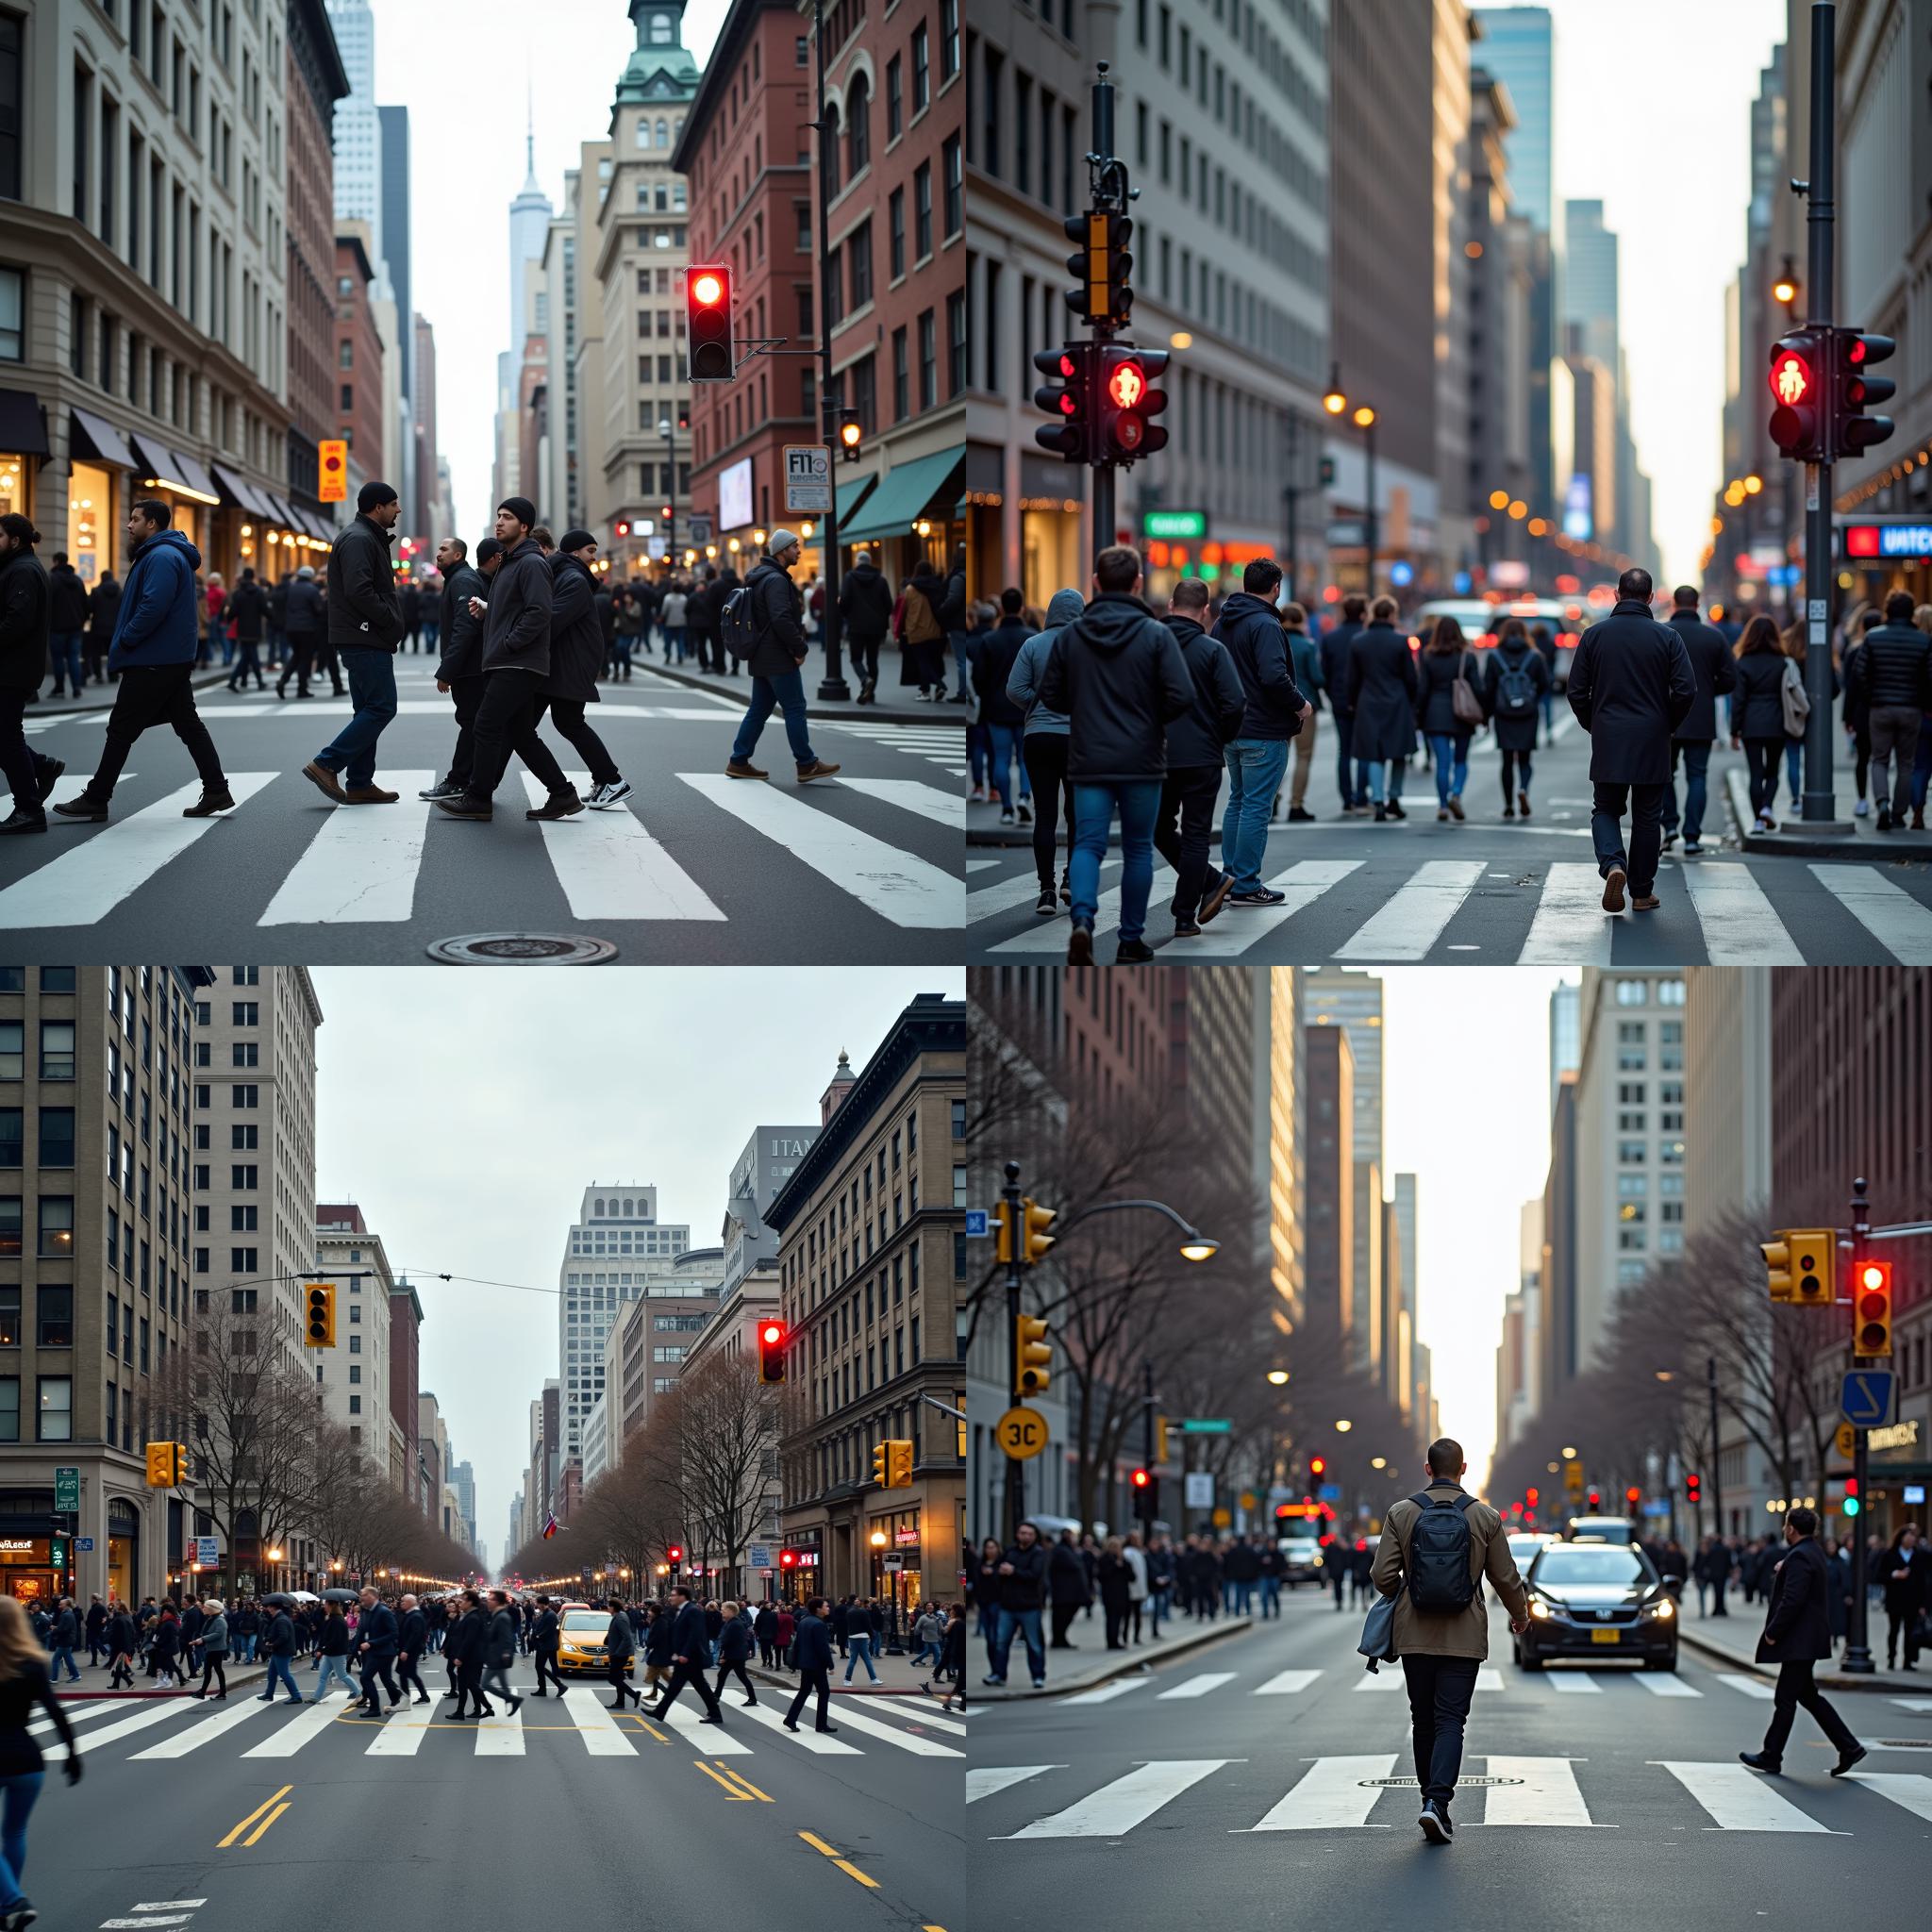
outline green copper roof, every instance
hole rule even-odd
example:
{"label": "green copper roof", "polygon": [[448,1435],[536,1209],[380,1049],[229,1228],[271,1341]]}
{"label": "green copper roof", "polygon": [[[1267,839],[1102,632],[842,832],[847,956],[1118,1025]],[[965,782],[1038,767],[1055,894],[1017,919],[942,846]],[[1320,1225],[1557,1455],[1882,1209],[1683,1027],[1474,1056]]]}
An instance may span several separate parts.
{"label": "green copper roof", "polygon": [[[683,0],[631,0],[629,11],[637,29],[638,42],[616,90],[616,104],[689,101],[694,97],[701,75],[692,56],[681,43]],[[672,21],[672,40],[652,42],[649,38],[651,21],[667,17]]]}

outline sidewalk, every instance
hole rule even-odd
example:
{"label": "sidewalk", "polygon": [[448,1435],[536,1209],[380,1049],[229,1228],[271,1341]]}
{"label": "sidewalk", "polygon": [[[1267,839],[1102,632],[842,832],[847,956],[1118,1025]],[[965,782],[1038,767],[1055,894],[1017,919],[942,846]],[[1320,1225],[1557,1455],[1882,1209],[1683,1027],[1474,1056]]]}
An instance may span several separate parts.
{"label": "sidewalk", "polygon": [[1782,809],[1792,808],[1794,802],[1782,797],[1774,809],[1781,829],[1773,834],[1753,830],[1748,776],[1735,766],[1724,773],[1725,791],[1733,824],[1744,851],[1755,854],[1775,854],[1810,858],[1854,858],[1869,861],[1884,858],[1932,859],[1932,831],[1918,832],[1907,829],[1881,834],[1875,828],[1875,818],[1852,816],[1849,798],[1835,798],[1834,808],[1843,815],[1822,825],[1782,817]]}
{"label": "sidewalk", "polygon": [[1050,1697],[1099,1685],[1120,1676],[1138,1673],[1201,1647],[1220,1638],[1246,1631],[1257,1621],[1250,1615],[1224,1614],[1212,1620],[1167,1618],[1161,1638],[1111,1652],[1105,1649],[1103,1627],[1098,1618],[1077,1620],[1074,1631],[1089,1633],[1091,1644],[1076,1644],[1072,1651],[1048,1649],[1048,1680],[1045,1689],[1034,1690],[1026,1674],[1024,1640],[1016,1633],[1009,1659],[1009,1678],[1003,1687],[981,1684],[987,1660],[984,1640],[969,1634],[967,1659],[967,1693],[969,1701],[994,1702]]}
{"label": "sidewalk", "polygon": [[[1776,1666],[1755,1662],[1756,1644],[1763,1624],[1763,1610],[1759,1605],[1742,1605],[1721,1620],[1695,1615],[1687,1605],[1679,1628],[1680,1641],[1730,1668],[1753,1672],[1769,1679],[1776,1676]],[[1815,1676],[1820,1687],[1839,1690],[1879,1690],[1893,1694],[1920,1694],[1932,1703],[1932,1667],[1909,1673],[1879,1667],[1870,1674],[1848,1674],[1835,1663],[1819,1665]],[[1883,1611],[1876,1611],[1876,1655],[1883,1656]]]}
{"label": "sidewalk", "polygon": [[[965,757],[963,736],[967,706],[918,701],[915,687],[901,687],[890,680],[897,675],[897,657],[881,653],[880,702],[861,706],[855,702],[858,685],[848,658],[841,651],[841,672],[855,698],[844,701],[823,700],[816,695],[824,666],[823,649],[815,646],[803,670],[809,716],[819,719],[910,725],[940,725],[957,728],[961,734],[961,758]],[[697,670],[692,663],[670,667],[658,657],[634,654],[633,668],[647,669],[658,676],[744,705],[749,703],[752,680],[748,673],[724,674]]]}

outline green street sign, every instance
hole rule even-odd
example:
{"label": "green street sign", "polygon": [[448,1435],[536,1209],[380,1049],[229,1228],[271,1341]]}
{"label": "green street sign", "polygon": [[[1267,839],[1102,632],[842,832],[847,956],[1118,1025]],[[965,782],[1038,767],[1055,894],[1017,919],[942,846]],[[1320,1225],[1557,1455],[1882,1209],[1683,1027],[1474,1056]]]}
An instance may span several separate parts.
{"label": "green street sign", "polygon": [[1183,1420],[1180,1424],[1181,1432],[1189,1434],[1231,1434],[1231,1419],[1189,1418]]}
{"label": "green street sign", "polygon": [[57,1466],[55,1473],[55,1507],[57,1511],[75,1512],[80,1508],[80,1473],[77,1466]]}
{"label": "green street sign", "polygon": [[1143,512],[1143,535],[1149,539],[1178,540],[1199,540],[1205,538],[1207,527],[1207,513],[1201,510],[1174,509],[1151,509]]}

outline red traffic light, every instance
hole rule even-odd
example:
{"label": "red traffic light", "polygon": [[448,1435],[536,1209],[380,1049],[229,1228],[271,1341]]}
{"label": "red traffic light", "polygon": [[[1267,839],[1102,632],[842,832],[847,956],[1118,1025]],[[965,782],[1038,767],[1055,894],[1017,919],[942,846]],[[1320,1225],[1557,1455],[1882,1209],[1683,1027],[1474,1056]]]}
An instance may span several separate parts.
{"label": "red traffic light", "polygon": [[693,300],[702,307],[713,307],[724,299],[725,285],[723,275],[718,271],[707,270],[693,273],[691,282],[691,292]]}
{"label": "red traffic light", "polygon": [[1773,359],[1769,380],[1773,395],[1782,405],[1794,407],[1807,399],[1812,390],[1813,375],[1808,361],[1795,351],[1782,350]]}
{"label": "red traffic light", "polygon": [[774,1323],[765,1324],[762,1333],[762,1338],[767,1343],[775,1342],[782,1338],[783,1331],[781,1326]]}
{"label": "red traffic light", "polygon": [[684,1555],[683,1546],[672,1545],[667,1549],[667,1558],[674,1564],[680,1562]]}
{"label": "red traffic light", "polygon": [[797,1562],[796,1553],[789,1549],[780,1551],[779,1562],[782,1569],[790,1569],[795,1567]]}
{"label": "red traffic light", "polygon": [[722,265],[692,266],[687,274],[689,373],[692,381],[730,379],[734,373],[731,284],[729,270]]}
{"label": "red traffic light", "polygon": [[1136,408],[1143,396],[1146,386],[1145,377],[1139,364],[1133,361],[1123,361],[1115,366],[1108,375],[1108,390],[1109,399],[1117,406],[1124,409]]}
{"label": "red traffic light", "polygon": [[782,1383],[786,1378],[786,1357],[787,1331],[783,1321],[768,1318],[759,1324],[758,1335],[758,1378],[761,1383]]}
{"label": "red traffic light", "polygon": [[1634,1485],[1626,1489],[1625,1495],[1626,1503],[1634,1512],[1641,1499],[1641,1490]]}
{"label": "red traffic light", "polygon": [[1853,1350],[1858,1356],[1890,1356],[1893,1352],[1891,1325],[1892,1310],[1892,1263],[1862,1261],[1856,1268]]}
{"label": "red traffic light", "polygon": [[1525,1502],[1528,1507],[1533,1509],[1538,1502],[1540,1491],[1536,1487],[1532,1486],[1525,1491]]}
{"label": "red traffic light", "polygon": [[1150,1479],[1148,1471],[1143,1468],[1137,1468],[1132,1472],[1130,1479],[1132,1486],[1139,1491],[1146,1488]]}
{"label": "red traffic light", "polygon": [[1319,1477],[1324,1474],[1326,1466],[1325,1458],[1320,1456],[1310,1457],[1309,1467],[1311,1474]]}
{"label": "red traffic light", "polygon": [[615,526],[615,535],[621,539],[625,538],[629,535],[630,525],[626,522],[620,522]]}

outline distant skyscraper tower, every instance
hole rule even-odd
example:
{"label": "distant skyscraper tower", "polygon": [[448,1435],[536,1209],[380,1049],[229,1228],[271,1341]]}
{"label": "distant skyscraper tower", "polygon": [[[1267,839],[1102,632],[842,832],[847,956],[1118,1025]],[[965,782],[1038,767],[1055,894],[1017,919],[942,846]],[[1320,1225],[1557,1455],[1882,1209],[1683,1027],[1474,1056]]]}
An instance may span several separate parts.
{"label": "distant skyscraper tower", "polygon": [[526,129],[526,179],[509,208],[510,248],[510,311],[509,348],[512,358],[521,357],[525,328],[525,293],[530,264],[541,258],[554,211],[535,175],[533,112]]}
{"label": "distant skyscraper tower", "polygon": [[379,261],[383,256],[382,132],[374,89],[374,18],[369,0],[326,0],[330,22],[352,92],[335,104],[333,122],[334,175],[334,214],[337,222],[360,221],[369,225],[372,256]]}
{"label": "distant skyscraper tower", "polygon": [[1551,997],[1549,1020],[1550,1089],[1552,1108],[1564,1074],[1579,1070],[1581,1056],[1580,991],[1574,983],[1557,986]]}
{"label": "distant skyscraper tower", "polygon": [[397,306],[402,395],[413,403],[415,359],[413,311],[411,305],[411,247],[409,208],[410,152],[408,108],[383,105],[377,110],[380,132],[380,192],[382,224],[377,236]]}

